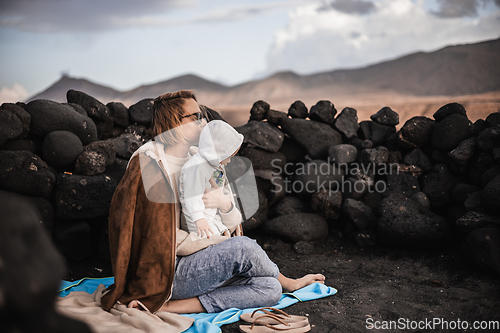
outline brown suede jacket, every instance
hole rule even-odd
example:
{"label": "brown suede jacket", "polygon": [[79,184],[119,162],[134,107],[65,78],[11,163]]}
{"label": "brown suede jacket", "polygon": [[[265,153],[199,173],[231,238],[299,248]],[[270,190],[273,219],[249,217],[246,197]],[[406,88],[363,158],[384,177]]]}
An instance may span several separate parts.
{"label": "brown suede jacket", "polygon": [[[173,282],[176,255],[188,255],[208,246],[229,238],[229,236],[220,236],[220,240],[191,240],[188,234],[179,229],[180,205],[176,202],[170,181],[166,176],[161,162],[141,154],[137,154],[131,158],[128,168],[116,189],[110,207],[108,228],[111,254],[111,260],[115,281],[101,299],[102,308],[109,311],[117,301],[123,304],[127,304],[133,300],[137,300],[153,314],[171,297],[171,290]],[[158,181],[148,191],[148,196],[153,195],[161,200],[150,201],[146,195],[141,174],[141,164],[145,172],[157,175]],[[242,235],[241,223],[231,229],[233,236]],[[179,240],[179,234],[183,239]]]}

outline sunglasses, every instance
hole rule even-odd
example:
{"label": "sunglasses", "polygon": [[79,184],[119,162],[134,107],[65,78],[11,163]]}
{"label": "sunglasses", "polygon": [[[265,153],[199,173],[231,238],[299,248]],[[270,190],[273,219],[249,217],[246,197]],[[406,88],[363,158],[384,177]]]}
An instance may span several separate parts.
{"label": "sunglasses", "polygon": [[204,118],[203,114],[201,112],[197,112],[192,114],[186,115],[181,117],[181,119],[186,118],[196,118],[195,120],[197,124],[201,124]]}

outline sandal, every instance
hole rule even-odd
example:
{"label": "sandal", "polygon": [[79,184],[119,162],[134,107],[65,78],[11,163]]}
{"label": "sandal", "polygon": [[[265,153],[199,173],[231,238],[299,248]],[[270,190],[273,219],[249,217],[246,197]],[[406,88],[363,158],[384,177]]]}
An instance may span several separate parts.
{"label": "sandal", "polygon": [[[292,323],[299,322],[308,321],[308,318],[304,316],[290,315],[279,309],[274,308],[270,307],[266,307],[255,310],[252,314],[248,313],[240,314],[240,319],[250,323],[254,323],[257,319],[262,318],[261,323],[268,324],[272,324],[277,321],[272,319],[275,317],[281,320],[286,323]],[[264,313],[262,314],[255,314],[259,311]],[[266,309],[272,310],[273,312],[267,311]]]}
{"label": "sandal", "polygon": [[[273,314],[264,314],[258,318],[250,325],[239,325],[240,332],[245,333],[274,333],[280,331],[291,333],[302,333],[310,331],[310,326],[308,321],[304,321],[289,323],[287,323],[279,318]],[[279,324],[266,324],[260,321],[270,321],[268,320],[281,323]],[[254,326],[257,324],[265,324],[262,326]]]}

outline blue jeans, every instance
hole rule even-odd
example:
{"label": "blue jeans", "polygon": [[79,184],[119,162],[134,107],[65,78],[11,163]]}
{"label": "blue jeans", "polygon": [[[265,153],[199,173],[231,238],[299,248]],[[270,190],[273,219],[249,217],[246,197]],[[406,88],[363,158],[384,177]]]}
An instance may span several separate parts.
{"label": "blue jeans", "polygon": [[244,308],[272,306],[277,304],[282,294],[282,288],[277,279],[279,275],[279,269],[268,257],[264,250],[254,240],[244,236],[237,236],[209,247],[185,257],[177,257],[176,268],[173,284],[172,299],[184,299],[197,297],[208,313],[219,312],[231,308]]}

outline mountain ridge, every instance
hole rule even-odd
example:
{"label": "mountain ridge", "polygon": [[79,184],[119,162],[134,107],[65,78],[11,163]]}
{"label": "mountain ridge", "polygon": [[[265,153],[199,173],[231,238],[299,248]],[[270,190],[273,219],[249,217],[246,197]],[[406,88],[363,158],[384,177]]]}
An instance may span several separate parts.
{"label": "mountain ridge", "polygon": [[65,75],[58,81],[42,92],[28,99],[50,99],[61,102],[66,102],[66,91],[70,89],[80,90],[106,103],[110,101],[119,101],[129,105],[133,104],[144,98],[153,98],[166,92],[192,88],[205,104],[217,107],[230,107],[246,105],[260,99],[264,99],[270,103],[282,103],[287,100],[307,97],[322,98],[333,98],[339,95],[353,95],[367,93],[391,92],[416,96],[453,96],[475,94],[500,90],[500,38],[471,44],[462,44],[447,46],[432,52],[421,51],[401,56],[397,58],[358,68],[340,69],[305,75],[298,74],[292,71],[277,72],[263,79],[247,81],[233,86],[228,86],[205,79],[193,74],[187,74],[150,84],[144,84],[126,91],[120,91],[94,83],[86,79],[76,79]]}

